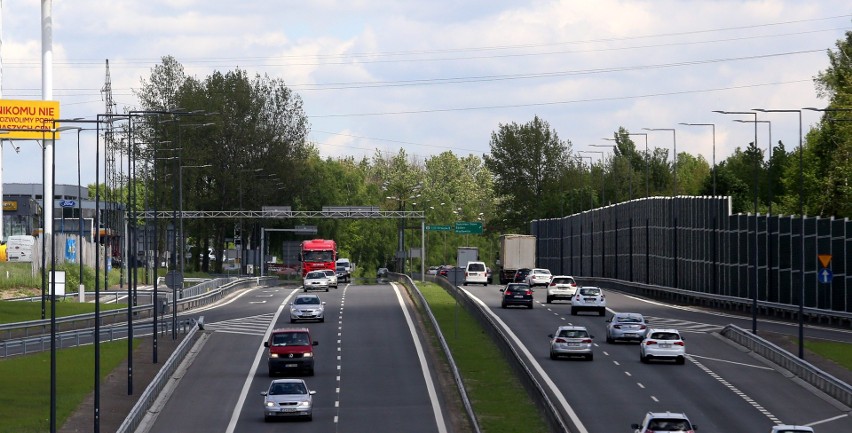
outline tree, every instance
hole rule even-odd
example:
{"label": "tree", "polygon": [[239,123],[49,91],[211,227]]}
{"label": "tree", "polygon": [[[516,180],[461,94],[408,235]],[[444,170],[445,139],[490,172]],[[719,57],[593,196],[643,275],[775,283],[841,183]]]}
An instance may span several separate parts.
{"label": "tree", "polygon": [[541,205],[548,198],[546,194],[558,188],[560,174],[569,161],[570,142],[560,140],[555,130],[552,130],[547,122],[535,116],[533,120],[523,125],[515,123],[499,125],[497,131],[492,133],[490,143],[491,154],[483,157],[486,166],[494,175],[495,194],[500,202],[505,215],[505,220],[499,223],[501,228],[516,231],[526,230],[530,220],[543,217],[548,213]]}

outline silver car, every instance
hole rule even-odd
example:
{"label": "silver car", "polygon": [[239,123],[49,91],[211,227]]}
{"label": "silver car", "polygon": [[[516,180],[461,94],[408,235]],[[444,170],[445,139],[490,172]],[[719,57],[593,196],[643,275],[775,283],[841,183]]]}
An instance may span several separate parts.
{"label": "silver car", "polygon": [[320,322],[324,322],[324,308],[325,302],[321,301],[317,295],[313,294],[301,294],[296,296],[290,305],[290,322],[294,323],[299,320],[316,320]]}
{"label": "silver car", "polygon": [[329,286],[334,288],[337,289],[338,287],[338,281],[337,272],[334,270],[326,269],[324,271],[329,281]]}
{"label": "silver car", "polygon": [[312,397],[317,391],[309,390],[304,380],[300,379],[278,379],[272,381],[269,386],[268,390],[261,392],[264,397],[264,417],[265,421],[269,421],[275,418],[282,417],[293,417],[304,418],[308,420],[312,420]]}
{"label": "silver car", "polygon": [[324,271],[320,270],[318,271],[314,271],[308,272],[305,276],[303,280],[303,288],[305,292],[312,290],[323,290],[328,292],[330,284],[328,277]]}
{"label": "silver car", "polygon": [[542,268],[533,268],[526,277],[526,282],[530,287],[534,287],[539,285],[543,286],[547,286],[550,282],[552,275],[550,270]]}
{"label": "silver car", "polygon": [[550,359],[556,359],[561,356],[581,356],[588,360],[593,360],[593,346],[592,342],[593,336],[589,334],[588,330],[582,326],[559,326],[555,333],[549,335],[550,341]]}
{"label": "silver car", "polygon": [[635,341],[640,342],[645,338],[648,328],[644,317],[638,313],[620,312],[622,313],[615,313],[611,318],[607,320],[606,333],[606,343],[613,343],[617,340]]}

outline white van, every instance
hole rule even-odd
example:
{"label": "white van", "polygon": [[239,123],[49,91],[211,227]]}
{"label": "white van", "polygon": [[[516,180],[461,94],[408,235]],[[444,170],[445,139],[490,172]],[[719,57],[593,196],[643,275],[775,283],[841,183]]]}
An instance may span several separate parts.
{"label": "white van", "polygon": [[351,274],[352,270],[351,264],[348,258],[340,258],[336,261],[336,265],[345,267],[346,272]]}
{"label": "white van", "polygon": [[481,284],[487,287],[488,283],[487,268],[484,262],[474,261],[468,261],[465,271],[465,279],[463,285],[474,284]]}
{"label": "white van", "polygon": [[28,235],[12,235],[8,237],[7,244],[7,260],[10,262],[32,262],[32,257],[35,240],[34,236]]}

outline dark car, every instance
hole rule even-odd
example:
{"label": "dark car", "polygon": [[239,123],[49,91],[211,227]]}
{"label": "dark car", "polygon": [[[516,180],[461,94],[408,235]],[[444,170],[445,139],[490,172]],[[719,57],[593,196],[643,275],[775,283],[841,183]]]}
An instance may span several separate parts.
{"label": "dark car", "polygon": [[528,274],[532,271],[531,270],[530,268],[521,268],[516,271],[516,272],[513,279],[513,282],[518,283],[524,283]]}
{"label": "dark car", "polygon": [[441,265],[443,266],[439,266],[437,273],[438,276],[448,277],[449,276],[449,272],[453,269],[453,266],[449,265]]}
{"label": "dark car", "polygon": [[501,305],[502,308],[506,308],[514,305],[525,306],[530,309],[533,308],[533,291],[528,284],[520,283],[509,283],[506,287],[501,289],[503,293]]}

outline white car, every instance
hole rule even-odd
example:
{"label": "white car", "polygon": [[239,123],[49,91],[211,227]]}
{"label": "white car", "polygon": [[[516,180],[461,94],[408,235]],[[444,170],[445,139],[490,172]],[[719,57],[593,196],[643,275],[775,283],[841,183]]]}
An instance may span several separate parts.
{"label": "white car", "polygon": [[293,323],[300,320],[316,320],[320,322],[324,322],[324,307],[325,303],[315,294],[301,294],[296,296],[290,305],[290,322]]}
{"label": "white car", "polygon": [[329,279],[324,270],[314,271],[308,272],[305,276],[303,280],[303,290],[306,292],[310,290],[323,290],[327,292],[329,291]]}
{"label": "white car", "polygon": [[687,416],[683,413],[675,412],[648,412],[645,416],[641,424],[632,424],[635,433],[643,433],[647,432],[662,433],[692,433],[698,429],[697,425],[691,423]]}
{"label": "white car", "polygon": [[547,286],[550,282],[552,276],[551,272],[547,269],[539,268],[533,268],[526,277],[526,282],[529,286],[533,288],[539,285],[543,286]]}
{"label": "white car", "polygon": [[579,288],[572,299],[571,314],[576,316],[579,311],[589,310],[598,312],[599,316],[604,316],[606,312],[606,299],[602,290],[597,287],[589,287],[585,286]]}
{"label": "white car", "polygon": [[679,332],[674,329],[649,329],[645,338],[640,344],[640,361],[646,363],[652,360],[663,359],[674,360],[678,364],[684,364],[686,353],[684,340]]}
{"label": "white car", "polygon": [[337,274],[335,270],[326,269],[324,271],[329,281],[329,286],[334,288],[337,289],[338,287],[338,279]]}
{"label": "white car", "polygon": [[465,277],[463,285],[474,284],[480,284],[487,286],[488,283],[487,268],[484,262],[471,261],[467,263],[464,274]]}
{"label": "white car", "polygon": [[557,275],[552,277],[547,287],[547,297],[546,302],[550,303],[556,300],[571,300],[575,294],[577,289],[577,284],[572,276]]}

